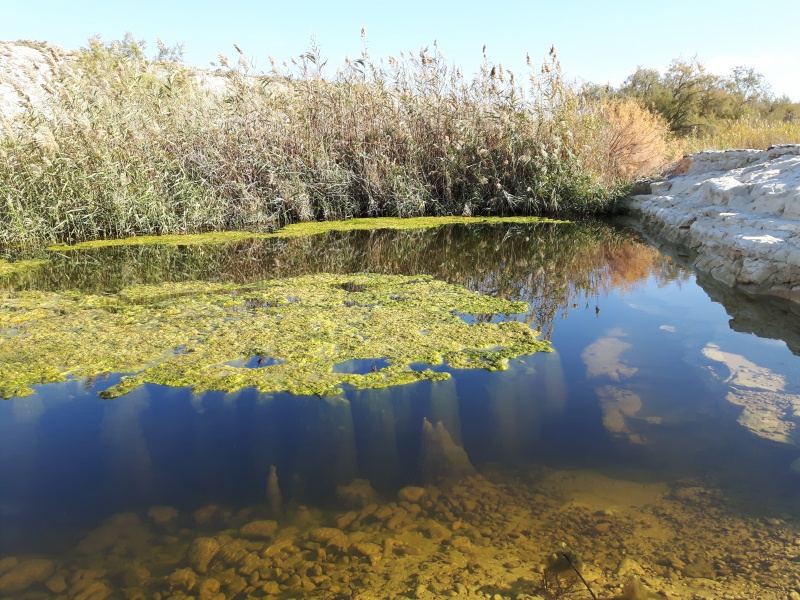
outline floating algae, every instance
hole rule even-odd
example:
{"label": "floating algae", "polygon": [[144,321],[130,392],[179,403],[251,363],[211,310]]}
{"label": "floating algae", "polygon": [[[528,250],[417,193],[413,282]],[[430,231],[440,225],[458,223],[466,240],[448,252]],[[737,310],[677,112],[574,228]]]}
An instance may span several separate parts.
{"label": "floating algae", "polygon": [[196,234],[173,234],[154,236],[139,236],[117,239],[85,241],[74,244],[56,244],[49,247],[49,251],[60,251],[83,250],[117,246],[160,245],[169,246],[200,245],[228,243],[251,239],[276,238],[296,238],[336,231],[393,229],[397,230],[410,229],[429,229],[452,224],[471,225],[511,223],[568,223],[565,221],[529,216],[493,217],[474,217],[444,216],[438,217],[391,218],[361,218],[338,221],[321,221],[291,224],[274,232],[225,231]]}
{"label": "floating algae", "polygon": [[42,259],[32,259],[9,262],[0,258],[0,277],[23,272],[36,268],[48,262]]}
{"label": "floating algae", "polygon": [[[136,285],[112,295],[83,295],[73,292],[18,291],[0,293],[0,396],[6,398],[31,394],[33,385],[112,372],[126,374],[119,383],[100,393],[106,398],[120,396],[144,383],[191,387],[196,393],[208,390],[233,391],[250,385],[264,393],[285,391],[296,394],[336,394],[344,383],[360,389],[378,388],[424,380],[447,379],[448,373],[411,369],[416,362],[434,365],[446,362],[453,368],[505,369],[509,358],[549,349],[549,343],[537,339],[538,333],[519,321],[466,323],[457,314],[515,314],[527,311],[529,305],[486,296],[425,276],[410,277],[374,274],[315,274],[246,284],[203,282],[166,283],[156,286]],[[365,373],[336,373],[333,366],[349,360],[382,359],[383,368]],[[244,367],[252,357],[269,357],[261,368]]]}

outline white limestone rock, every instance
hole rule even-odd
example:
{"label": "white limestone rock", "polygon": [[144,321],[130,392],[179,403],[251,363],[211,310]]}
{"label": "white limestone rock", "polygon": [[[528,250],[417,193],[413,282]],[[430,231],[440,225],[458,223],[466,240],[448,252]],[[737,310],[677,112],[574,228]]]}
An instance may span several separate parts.
{"label": "white limestone rock", "polygon": [[767,150],[745,150],[702,152],[683,159],[679,173],[651,185],[651,194],[631,197],[628,204],[631,214],[640,220],[644,228],[664,241],[692,249],[696,254],[694,261],[696,267],[725,283],[758,292],[772,293],[800,300],[800,166],[800,144],[771,147]]}

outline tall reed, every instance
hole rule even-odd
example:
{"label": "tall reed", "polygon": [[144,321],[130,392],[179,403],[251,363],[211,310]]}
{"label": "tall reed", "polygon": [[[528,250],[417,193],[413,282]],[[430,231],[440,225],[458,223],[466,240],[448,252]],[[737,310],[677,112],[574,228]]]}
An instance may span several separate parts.
{"label": "tall reed", "polygon": [[773,121],[754,116],[751,116],[733,120],[716,122],[702,133],[685,139],[685,146],[686,152],[691,153],[706,150],[747,149],[765,149],[773,145],[781,144],[800,143],[800,121]]}
{"label": "tall reed", "polygon": [[589,214],[603,212],[631,178],[656,170],[667,155],[661,124],[646,120],[636,139],[652,156],[646,160],[629,151],[631,141],[613,146],[631,122],[618,111],[582,97],[562,74],[554,49],[539,69],[532,67],[525,81],[487,58],[472,79],[447,62],[436,46],[380,63],[365,52],[328,74],[316,47],[296,59],[259,73],[240,52],[235,62],[221,56],[217,72],[197,72],[177,62],[147,61],[135,46],[93,40],[71,60],[51,62],[54,74],[48,106],[33,106],[0,129],[0,243],[67,241],[146,234],[231,229],[266,230],[289,222],[367,216],[403,216],[460,214]]}

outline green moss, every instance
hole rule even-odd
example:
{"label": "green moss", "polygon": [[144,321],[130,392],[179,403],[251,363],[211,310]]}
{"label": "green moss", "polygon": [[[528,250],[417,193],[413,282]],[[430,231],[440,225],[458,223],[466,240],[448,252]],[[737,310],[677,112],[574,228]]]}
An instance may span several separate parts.
{"label": "green moss", "polygon": [[0,277],[23,272],[36,268],[46,263],[46,260],[38,259],[22,260],[10,262],[0,259]]}
{"label": "green moss", "polygon": [[463,217],[447,216],[442,217],[392,218],[361,218],[342,221],[330,221],[299,223],[289,225],[273,233],[259,233],[240,231],[212,232],[201,234],[191,234],[131,237],[122,239],[86,241],[72,245],[60,244],[52,245],[48,249],[52,251],[65,251],[120,246],[149,245],[168,245],[172,246],[185,245],[216,244],[259,238],[287,238],[309,236],[334,231],[389,229],[427,229],[452,224],[522,223],[565,222],[545,218],[520,216],[512,217]]}
{"label": "green moss", "polygon": [[[0,292],[0,395],[6,398],[30,394],[34,384],[61,381],[69,377],[89,377],[108,372],[127,373],[120,383],[102,393],[106,397],[117,397],[146,382],[191,388],[195,391],[216,390],[231,391],[251,385],[262,392],[286,391],[297,394],[335,394],[343,383],[362,389],[448,378],[447,373],[411,369],[417,363],[436,365],[444,361],[456,368],[504,369],[509,358],[549,349],[526,324],[515,321],[470,323],[458,316],[526,313],[529,305],[486,296],[425,276],[412,277],[370,274],[316,274],[247,284],[194,282],[129,287],[114,295],[87,295],[36,291]],[[353,359],[375,360],[385,358],[386,367],[366,374],[334,372],[334,366]],[[243,366],[250,357],[264,357],[264,366],[249,369]]]}

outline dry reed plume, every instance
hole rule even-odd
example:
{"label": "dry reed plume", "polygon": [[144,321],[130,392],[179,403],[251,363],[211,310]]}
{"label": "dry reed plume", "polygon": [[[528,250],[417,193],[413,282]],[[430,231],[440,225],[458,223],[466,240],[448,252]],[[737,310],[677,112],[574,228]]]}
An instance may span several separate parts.
{"label": "dry reed plume", "polygon": [[177,62],[144,59],[140,45],[128,40],[107,44],[94,40],[70,61],[54,62],[51,102],[43,109],[33,106],[0,129],[0,243],[78,240],[146,234],[232,229],[265,230],[291,222],[369,216],[405,216],[458,214],[590,214],[603,212],[631,179],[657,170],[669,154],[663,124],[633,103],[602,104],[582,97],[563,77],[554,49],[540,69],[532,69],[524,85],[516,75],[486,59],[472,80],[447,63],[436,46],[383,63],[373,61],[365,51],[326,77],[322,58],[314,47],[297,59],[258,73],[239,49],[236,62],[220,55],[220,71],[198,73]]}

